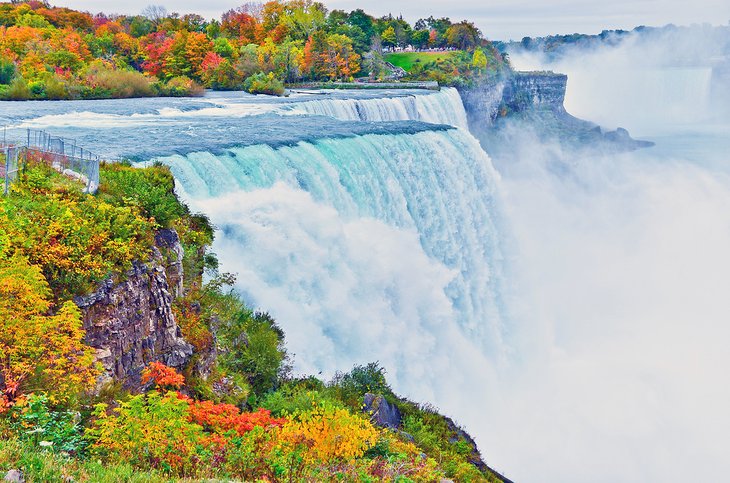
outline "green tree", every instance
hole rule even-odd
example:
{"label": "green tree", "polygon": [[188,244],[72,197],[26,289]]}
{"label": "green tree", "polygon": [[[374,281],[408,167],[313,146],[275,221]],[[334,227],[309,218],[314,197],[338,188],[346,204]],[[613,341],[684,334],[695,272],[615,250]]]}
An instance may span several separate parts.
{"label": "green tree", "polygon": [[387,47],[395,47],[397,40],[395,29],[391,26],[385,29],[381,35],[382,44]]}

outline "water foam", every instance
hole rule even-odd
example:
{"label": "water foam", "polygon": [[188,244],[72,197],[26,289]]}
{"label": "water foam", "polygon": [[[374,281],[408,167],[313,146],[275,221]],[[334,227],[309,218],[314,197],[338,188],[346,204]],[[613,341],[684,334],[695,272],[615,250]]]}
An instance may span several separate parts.
{"label": "water foam", "polygon": [[250,302],[273,312],[288,334],[288,345],[296,355],[297,369],[328,374],[356,363],[378,360],[386,366],[397,389],[419,400],[431,400],[466,421],[470,416],[458,400],[476,380],[485,388],[491,365],[504,355],[502,316],[503,251],[501,243],[499,177],[478,142],[466,132],[456,129],[396,135],[367,135],[342,139],[329,139],[276,148],[261,145],[230,149],[225,155],[197,153],[160,159],[171,168],[189,205],[208,214],[220,230],[215,247],[226,270],[239,272],[238,287]]}

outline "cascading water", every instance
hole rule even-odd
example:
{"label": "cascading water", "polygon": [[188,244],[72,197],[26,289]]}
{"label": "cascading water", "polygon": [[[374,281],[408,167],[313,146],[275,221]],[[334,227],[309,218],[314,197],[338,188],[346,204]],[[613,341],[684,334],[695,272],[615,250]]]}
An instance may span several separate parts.
{"label": "cascading water", "polygon": [[[273,311],[287,331],[309,326],[327,343],[312,344],[310,339],[289,340],[293,350],[308,368],[327,371],[375,358],[384,362],[400,357],[397,350],[386,349],[357,329],[384,335],[392,328],[399,327],[431,337],[447,329],[468,338],[477,351],[497,357],[502,350],[501,310],[502,250],[500,242],[498,176],[477,141],[466,132],[453,129],[394,135],[367,135],[341,139],[326,139],[273,149],[265,144],[231,149],[223,154],[197,153],[160,159],[172,169],[182,192],[192,206],[210,215],[222,234],[216,247],[228,268],[232,261],[243,275],[238,284],[254,303]],[[423,373],[413,374],[411,366],[395,360],[391,370],[399,374],[397,386],[423,398]],[[400,256],[402,243],[412,243],[414,274]],[[370,260],[371,254],[355,254],[356,246],[366,251],[381,244],[385,259]],[[459,350],[447,344],[429,349],[426,343],[424,353]],[[426,278],[412,286],[420,265]],[[342,231],[343,241],[335,241],[330,230]],[[385,273],[368,273],[369,268],[383,266]],[[293,245],[284,232],[301,242]],[[312,224],[302,228],[303,217]],[[321,353],[323,344],[333,349]],[[333,280],[341,288],[331,290]],[[303,211],[294,200],[310,209]],[[271,257],[285,257],[272,263]]]}
{"label": "cascading water", "polygon": [[343,99],[329,98],[303,102],[295,104],[294,110],[309,114],[329,116],[340,120],[361,121],[395,121],[414,120],[437,124],[444,124],[467,129],[467,118],[458,91],[454,88],[443,88],[438,92],[427,95],[415,95],[388,97],[381,97],[369,99]]}

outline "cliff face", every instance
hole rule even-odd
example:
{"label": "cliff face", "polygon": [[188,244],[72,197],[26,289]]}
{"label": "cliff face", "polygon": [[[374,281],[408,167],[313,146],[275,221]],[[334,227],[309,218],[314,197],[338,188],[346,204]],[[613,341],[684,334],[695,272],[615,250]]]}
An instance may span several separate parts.
{"label": "cliff face", "polygon": [[[151,259],[147,264],[135,263],[132,269],[120,280],[108,279],[92,294],[73,300],[82,310],[87,344],[96,349],[98,360],[104,368],[103,382],[113,380],[121,382],[125,388],[132,389],[139,387],[142,369],[150,362],[158,361],[181,370],[193,354],[193,347],[183,339],[172,311],[173,294],[182,288],[182,250],[176,232],[166,229],[156,236],[158,246],[154,247]],[[168,280],[174,280],[172,287]]]}
{"label": "cliff face", "polygon": [[568,147],[579,148],[594,147],[616,151],[630,150],[653,145],[651,142],[633,140],[625,129],[619,128],[614,131],[605,131],[595,124],[574,117],[565,111],[564,104],[568,76],[551,72],[513,72],[509,78],[501,82],[488,81],[476,86],[460,89],[471,132],[479,139],[490,154],[504,154],[515,141],[516,132],[528,130],[534,133],[542,140],[553,141]]}
{"label": "cliff face", "polygon": [[506,108],[514,112],[520,112],[532,109],[548,109],[564,111],[564,102],[568,76],[549,72],[517,72],[505,86],[502,97],[502,101]]}

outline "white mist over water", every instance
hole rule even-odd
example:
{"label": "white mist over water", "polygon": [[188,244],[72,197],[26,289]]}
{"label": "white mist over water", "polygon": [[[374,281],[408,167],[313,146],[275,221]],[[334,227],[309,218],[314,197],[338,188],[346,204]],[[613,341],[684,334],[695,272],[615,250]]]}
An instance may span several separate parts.
{"label": "white mist over water", "polygon": [[[522,305],[513,326],[519,327],[512,366],[502,368],[496,397],[490,398],[483,426],[492,432],[481,448],[509,476],[520,482],[723,481],[730,470],[726,443],[730,428],[730,387],[727,383],[730,336],[730,124],[710,113],[708,78],[704,68],[653,68],[649,74],[633,62],[662,51],[654,44],[652,50],[580,52],[556,65],[532,64],[531,68],[566,70],[569,75],[567,110],[592,120],[635,129],[633,135],[650,134],[656,147],[618,155],[568,153],[525,136],[518,147],[518,162],[497,165],[502,175],[507,213],[519,252],[514,269]],[[553,169],[556,156],[568,167],[567,172]],[[635,82],[651,77],[651,83]]]}

